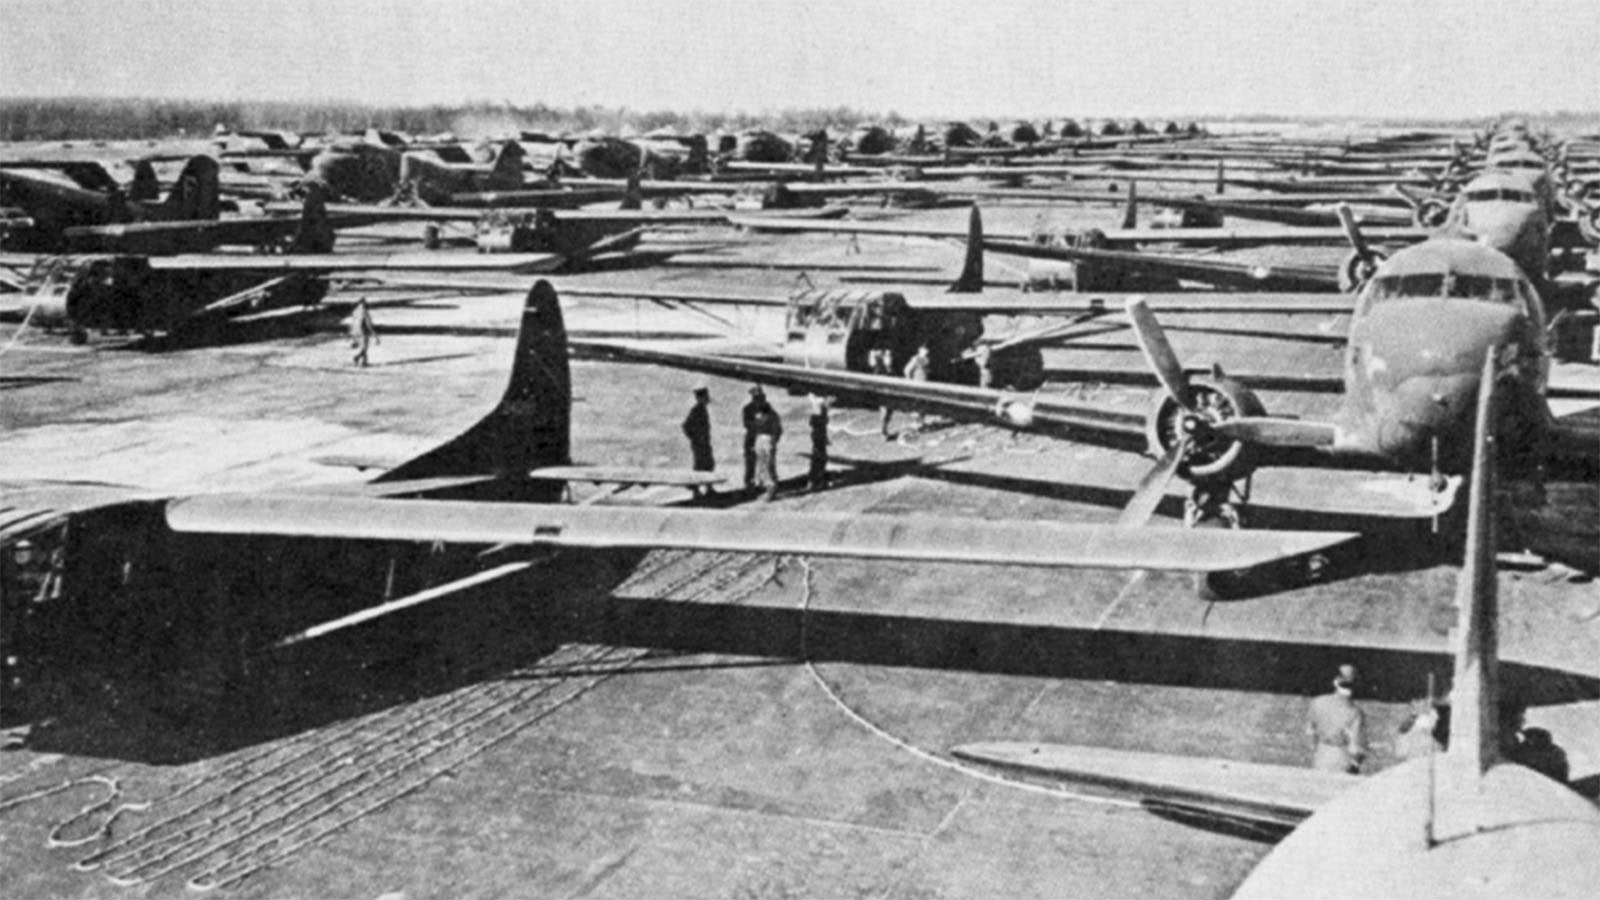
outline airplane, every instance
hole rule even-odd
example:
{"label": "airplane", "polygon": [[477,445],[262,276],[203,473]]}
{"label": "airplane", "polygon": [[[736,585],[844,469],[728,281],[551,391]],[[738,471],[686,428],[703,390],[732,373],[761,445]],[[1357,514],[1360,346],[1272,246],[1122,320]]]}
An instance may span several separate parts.
{"label": "airplane", "polygon": [[1454,670],[1451,682],[1448,746],[1366,777],[1272,765],[1047,744],[981,743],[955,747],[954,756],[1054,780],[1091,784],[1138,796],[1154,810],[1244,823],[1272,833],[1291,830],[1238,886],[1233,898],[1406,897],[1575,897],[1587,895],[1600,880],[1600,809],[1571,789],[1508,758],[1504,710],[1514,699],[1501,692],[1495,527],[1496,442],[1491,423],[1497,419],[1497,350],[1486,351],[1478,379],[1464,558],[1457,578]]}
{"label": "airplane", "polygon": [[535,271],[562,266],[566,257],[550,253],[487,256],[332,254],[333,232],[316,189],[308,196],[304,215],[296,221],[296,229],[282,254],[185,254],[158,256],[132,254],[86,254],[43,257],[32,260],[21,293],[0,306],[0,314],[41,328],[66,329],[73,344],[86,343],[90,330],[168,332],[196,328],[233,314],[321,303],[328,290],[330,276],[340,273],[372,273],[388,271]]}
{"label": "airplane", "polygon": [[148,227],[157,223],[215,221],[223,208],[219,193],[218,166],[213,158],[201,155],[188,160],[177,182],[164,200],[159,198],[159,184],[148,160],[140,162],[134,180],[125,186],[114,180],[98,162],[65,162],[61,163],[18,161],[0,167],[0,207],[17,210],[27,221],[23,227],[7,227],[0,235],[0,249],[22,252],[59,252],[73,240],[92,240],[107,228],[135,223]]}
{"label": "airplane", "polygon": [[1511,259],[1491,248],[1459,237],[1437,237],[1401,250],[1379,264],[1354,304],[1346,345],[1341,406],[1331,419],[1321,421],[1269,415],[1256,393],[1218,369],[1210,379],[1193,379],[1178,359],[1149,303],[1137,298],[1127,303],[1127,314],[1143,352],[1163,390],[1149,415],[1002,390],[873,376],[852,367],[809,368],[809,359],[787,365],[718,357],[630,344],[596,342],[588,347],[604,357],[656,364],[831,396],[840,402],[900,408],[1145,453],[1158,457],[1118,519],[1129,526],[1149,519],[1172,480],[1181,477],[1191,485],[1191,510],[1239,521],[1253,473],[1259,466],[1330,467],[1428,474],[1430,486],[1442,495],[1469,463],[1478,359],[1490,346],[1503,348],[1509,400],[1497,429],[1517,451],[1537,462],[1594,466],[1600,462],[1600,446],[1552,417],[1546,402],[1549,361],[1545,311],[1537,290]]}
{"label": "airplane", "polygon": [[[586,479],[694,487],[708,482],[704,473],[587,472],[574,467],[571,444],[572,383],[560,300],[550,283],[539,280],[527,293],[506,390],[491,411],[459,435],[362,483],[321,488],[287,486],[279,491],[171,496],[134,487],[78,483],[7,483],[0,506],[0,545],[13,561],[26,540],[29,560],[48,562],[59,581],[58,603],[18,602],[16,591],[4,593],[6,621],[30,623],[4,631],[6,666],[35,667],[51,648],[25,642],[71,632],[94,610],[120,609],[119,598],[137,596],[141,610],[160,596],[186,598],[181,612],[141,620],[152,633],[126,637],[160,646],[202,634],[247,632],[271,645],[310,639],[497,580],[540,570],[566,554],[662,548],[1057,567],[1139,568],[1192,572],[1233,571],[1293,560],[1349,543],[1355,533],[1166,529],[1161,540],[1138,540],[1116,526],[1058,522],[982,522],[965,518],[739,510],[688,507],[576,505],[559,502],[569,481]],[[75,624],[57,629],[42,621],[52,615]],[[94,533],[92,542],[66,539]],[[293,603],[282,593],[295,585]]]}

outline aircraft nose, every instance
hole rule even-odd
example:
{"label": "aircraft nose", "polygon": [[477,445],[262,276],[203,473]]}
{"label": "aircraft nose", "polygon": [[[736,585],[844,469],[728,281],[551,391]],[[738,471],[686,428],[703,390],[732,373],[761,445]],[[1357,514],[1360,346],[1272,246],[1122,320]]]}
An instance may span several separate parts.
{"label": "aircraft nose", "polygon": [[1419,376],[1408,379],[1378,398],[1379,426],[1377,437],[1379,451],[1389,457],[1399,459],[1424,459],[1431,456],[1433,438],[1441,438],[1441,451],[1462,443],[1453,439],[1470,435],[1471,418],[1474,412],[1479,379],[1476,374],[1461,373],[1447,376]]}
{"label": "aircraft nose", "polygon": [[1508,345],[1516,339],[1521,315],[1515,307],[1475,300],[1441,298],[1397,301],[1374,308],[1367,321],[1369,341],[1366,363],[1377,427],[1373,436],[1379,452],[1392,459],[1430,460],[1434,438],[1447,454],[1454,446],[1468,446],[1484,354],[1492,347]]}

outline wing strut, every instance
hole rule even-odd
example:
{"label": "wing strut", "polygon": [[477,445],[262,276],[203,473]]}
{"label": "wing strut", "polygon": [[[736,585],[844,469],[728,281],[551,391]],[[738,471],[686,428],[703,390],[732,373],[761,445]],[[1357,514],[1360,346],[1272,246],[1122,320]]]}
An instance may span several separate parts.
{"label": "wing strut", "polygon": [[272,645],[273,649],[281,649],[360,624],[392,613],[451,595],[463,590],[516,574],[534,565],[530,560],[509,563],[372,607],[309,628],[283,638]]}

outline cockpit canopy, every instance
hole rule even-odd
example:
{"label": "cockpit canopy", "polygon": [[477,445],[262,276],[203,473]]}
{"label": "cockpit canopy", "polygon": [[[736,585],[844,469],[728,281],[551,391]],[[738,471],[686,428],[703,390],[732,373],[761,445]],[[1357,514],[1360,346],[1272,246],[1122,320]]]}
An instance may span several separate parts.
{"label": "cockpit canopy", "polygon": [[1489,187],[1476,190],[1467,190],[1463,195],[1464,200],[1469,203],[1482,202],[1510,202],[1526,204],[1533,204],[1537,202],[1536,196],[1530,191],[1507,187]]}
{"label": "cockpit canopy", "polygon": [[1365,295],[1368,304],[1392,299],[1443,298],[1469,299],[1501,304],[1526,304],[1531,287],[1523,278],[1500,278],[1451,272],[1436,272],[1374,277],[1368,284]]}
{"label": "cockpit canopy", "polygon": [[1537,315],[1538,301],[1534,288],[1511,259],[1500,253],[1475,242],[1456,238],[1436,238],[1400,251],[1383,263],[1364,288],[1361,297],[1360,308],[1363,314],[1375,304],[1402,299],[1459,299],[1518,306],[1526,313]]}

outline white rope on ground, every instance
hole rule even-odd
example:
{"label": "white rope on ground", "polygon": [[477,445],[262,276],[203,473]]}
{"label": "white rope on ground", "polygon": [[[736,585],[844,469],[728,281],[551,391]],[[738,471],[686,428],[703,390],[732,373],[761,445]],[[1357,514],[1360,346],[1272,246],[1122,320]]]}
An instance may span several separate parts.
{"label": "white rope on ground", "polygon": [[870,733],[920,760],[979,780],[1030,793],[1093,804],[1140,810],[1141,805],[1135,801],[1093,795],[1014,780],[965,764],[946,756],[920,748],[890,733],[847,704],[817,670],[810,658],[808,644],[808,613],[813,591],[813,570],[809,560],[802,557],[800,562],[805,572],[801,605],[801,654],[803,663],[815,682],[832,702],[847,716]]}

